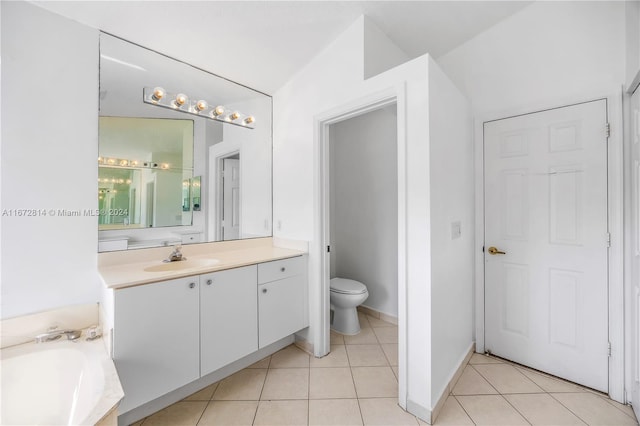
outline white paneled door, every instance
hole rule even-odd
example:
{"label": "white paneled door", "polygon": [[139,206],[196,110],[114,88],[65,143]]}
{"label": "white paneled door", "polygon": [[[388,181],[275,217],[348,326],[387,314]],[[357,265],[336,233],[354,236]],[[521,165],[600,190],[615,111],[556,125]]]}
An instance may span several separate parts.
{"label": "white paneled door", "polygon": [[240,214],[240,160],[236,159],[223,159],[223,166],[223,240],[235,240],[240,238],[239,232]]}
{"label": "white paneled door", "polygon": [[484,123],[485,194],[485,347],[493,354],[604,392],[608,392],[608,294],[607,163],[607,100],[598,100]]}

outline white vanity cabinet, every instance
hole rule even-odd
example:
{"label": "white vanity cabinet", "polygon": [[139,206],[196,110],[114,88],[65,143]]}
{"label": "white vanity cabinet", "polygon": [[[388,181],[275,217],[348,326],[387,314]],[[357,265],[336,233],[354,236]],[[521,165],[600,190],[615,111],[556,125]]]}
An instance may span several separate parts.
{"label": "white vanity cabinet", "polygon": [[[126,417],[127,413],[148,403],[156,408],[154,400],[162,396],[165,402],[169,400],[166,395],[197,380],[213,375],[235,362],[289,336],[308,326],[306,255],[279,260],[242,266],[199,275],[120,288],[113,291],[113,357],[125,394],[118,411]],[[268,347],[264,352],[264,356],[271,354]],[[276,351],[283,346],[274,345]]]}
{"label": "white vanity cabinet", "polygon": [[199,276],[194,276],[116,290],[114,296],[114,330],[113,351],[114,359],[123,388],[126,396],[119,407],[119,412],[125,412],[200,378],[199,333]]}
{"label": "white vanity cabinet", "polygon": [[216,272],[200,276],[200,339],[201,375],[206,375],[230,363],[258,350],[258,329],[256,288],[257,282],[257,265]]}
{"label": "white vanity cabinet", "polygon": [[262,348],[280,339],[308,326],[307,303],[307,293],[306,258],[301,256],[292,258],[258,264],[258,307],[259,347]]}

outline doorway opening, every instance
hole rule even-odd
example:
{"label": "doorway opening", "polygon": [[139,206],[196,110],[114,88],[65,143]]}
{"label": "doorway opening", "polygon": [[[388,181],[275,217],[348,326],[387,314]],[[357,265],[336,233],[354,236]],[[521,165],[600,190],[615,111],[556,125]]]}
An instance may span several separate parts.
{"label": "doorway opening", "polygon": [[[362,328],[373,328],[364,332],[369,333],[376,330],[369,324],[397,323],[398,311],[398,273],[397,252],[398,243],[397,124],[397,109],[395,103],[333,124],[329,126],[328,215],[325,219],[329,230],[329,277],[351,280],[364,284],[368,295],[358,308]],[[397,360],[397,341],[390,343],[383,339],[389,346],[384,349],[395,352],[389,357]],[[332,329],[340,330],[340,326],[331,315],[330,322]]]}

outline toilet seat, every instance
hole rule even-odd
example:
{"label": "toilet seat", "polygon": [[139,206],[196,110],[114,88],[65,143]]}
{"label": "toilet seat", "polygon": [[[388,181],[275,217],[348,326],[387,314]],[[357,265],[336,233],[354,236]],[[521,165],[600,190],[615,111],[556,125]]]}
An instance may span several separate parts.
{"label": "toilet seat", "polygon": [[330,280],[330,291],[335,293],[342,294],[362,294],[367,292],[366,286],[360,282],[354,280],[342,278],[334,278]]}

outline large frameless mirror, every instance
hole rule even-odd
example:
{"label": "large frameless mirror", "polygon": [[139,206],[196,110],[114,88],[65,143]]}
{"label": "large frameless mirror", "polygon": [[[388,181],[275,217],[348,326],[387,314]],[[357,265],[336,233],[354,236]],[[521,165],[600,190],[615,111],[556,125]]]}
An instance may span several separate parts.
{"label": "large frameless mirror", "polygon": [[272,104],[269,96],[118,38],[102,33],[100,39],[100,103],[98,177],[99,231],[99,251],[106,251],[200,242],[207,242],[270,236],[272,231],[271,167],[272,149],[271,127]]}

